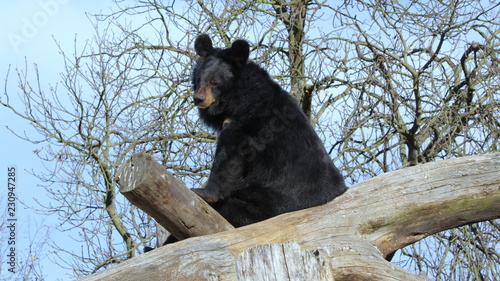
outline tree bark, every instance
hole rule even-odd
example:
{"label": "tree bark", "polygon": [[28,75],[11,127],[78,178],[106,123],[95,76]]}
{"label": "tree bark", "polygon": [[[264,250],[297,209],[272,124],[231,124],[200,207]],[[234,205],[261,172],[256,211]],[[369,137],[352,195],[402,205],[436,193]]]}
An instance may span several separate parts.
{"label": "tree bark", "polygon": [[[252,259],[250,251],[261,251],[262,245],[268,244],[271,252],[277,247],[290,248],[287,243],[292,242],[291,251],[310,258],[315,257],[320,264],[326,263],[328,268],[319,269],[318,274],[332,276],[336,281],[343,280],[425,280],[425,278],[405,271],[384,260],[385,256],[409,244],[440,231],[471,223],[500,218],[500,153],[484,155],[465,157],[424,164],[384,174],[352,186],[343,195],[324,205],[281,215],[262,222],[212,235],[188,239],[155,250],[126,261],[109,269],[86,277],[80,280],[139,280],[143,279],[166,280],[253,280],[238,277],[238,271],[247,266]],[[279,259],[279,255],[270,257]]]}

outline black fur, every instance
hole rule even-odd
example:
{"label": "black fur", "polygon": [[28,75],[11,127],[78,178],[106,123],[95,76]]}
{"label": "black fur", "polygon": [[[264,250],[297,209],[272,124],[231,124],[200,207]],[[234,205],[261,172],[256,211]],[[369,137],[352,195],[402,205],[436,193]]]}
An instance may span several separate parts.
{"label": "black fur", "polygon": [[[260,221],[283,213],[323,204],[342,194],[346,189],[343,177],[333,164],[322,143],[293,97],[282,89],[269,75],[266,71],[253,62],[248,61],[249,46],[246,41],[238,40],[228,49],[213,48],[210,36],[203,34],[196,39],[195,48],[199,58],[194,67],[192,78],[196,98],[195,102],[204,108],[199,108],[200,117],[204,123],[219,132],[217,146],[210,177],[204,189],[192,189],[208,202],[232,224],[237,227]],[[205,100],[214,99],[213,103],[208,106],[201,104]]]}

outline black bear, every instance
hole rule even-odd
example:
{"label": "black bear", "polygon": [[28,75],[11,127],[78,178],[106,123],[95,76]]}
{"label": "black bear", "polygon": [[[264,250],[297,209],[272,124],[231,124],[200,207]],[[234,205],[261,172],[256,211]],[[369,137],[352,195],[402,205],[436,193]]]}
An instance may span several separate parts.
{"label": "black bear", "polygon": [[201,121],[218,132],[217,146],[210,176],[205,187],[193,190],[213,207],[232,224],[237,227],[260,221],[283,213],[323,204],[342,194],[347,188],[339,171],[333,164],[322,143],[294,98],[277,84],[266,71],[253,62],[248,60],[249,54],[249,44],[243,40],[236,40],[229,49],[214,48],[209,35],[204,34],[198,36],[195,42],[195,50],[199,57],[195,64],[192,76],[194,92],[194,103],[198,107]]}

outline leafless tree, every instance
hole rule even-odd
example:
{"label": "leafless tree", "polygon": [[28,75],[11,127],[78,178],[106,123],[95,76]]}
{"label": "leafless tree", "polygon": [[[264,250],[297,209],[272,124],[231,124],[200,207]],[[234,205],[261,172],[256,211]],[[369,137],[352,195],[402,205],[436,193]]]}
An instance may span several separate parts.
{"label": "leafless tree", "polygon": [[[153,154],[188,187],[200,187],[208,176],[216,136],[201,126],[191,103],[190,71],[194,56],[192,49],[194,38],[200,33],[210,33],[218,46],[229,45],[235,38],[245,38],[251,43],[253,60],[265,67],[296,98],[322,138],[332,159],[352,184],[392,170],[446,158],[498,151],[500,134],[499,2],[493,0],[444,2],[432,0],[404,3],[396,1],[281,1],[220,0],[208,1],[116,1],[116,12],[110,15],[96,15],[93,22],[96,32],[94,38],[71,52],[61,50],[66,67],[62,72],[60,83],[46,90],[34,66],[12,72],[19,81],[19,94],[5,92],[1,103],[17,115],[31,122],[40,135],[18,137],[41,145],[37,155],[49,163],[47,171],[37,171],[53,201],[41,203],[43,209],[60,217],[63,222],[61,229],[76,228],[81,233],[76,242],[83,245],[83,252],[69,252],[59,247],[62,259],[79,276],[103,269],[139,254],[143,245],[153,243],[154,222],[119,195],[113,175],[122,162],[134,152],[143,151]],[[413,271],[426,271],[429,277],[441,280],[490,280],[499,275],[498,222],[493,221],[450,230],[404,249],[396,260]],[[25,108],[11,107],[9,99],[22,99]]]}

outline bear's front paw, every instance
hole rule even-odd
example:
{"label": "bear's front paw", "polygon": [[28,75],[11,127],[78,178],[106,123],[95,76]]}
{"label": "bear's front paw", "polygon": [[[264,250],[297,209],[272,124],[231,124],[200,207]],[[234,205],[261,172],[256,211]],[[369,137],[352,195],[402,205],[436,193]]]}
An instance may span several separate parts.
{"label": "bear's front paw", "polygon": [[212,194],[205,189],[197,188],[190,189],[206,202],[210,204],[216,203],[216,202],[220,200],[220,199],[217,195],[213,194]]}

